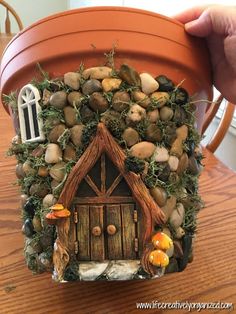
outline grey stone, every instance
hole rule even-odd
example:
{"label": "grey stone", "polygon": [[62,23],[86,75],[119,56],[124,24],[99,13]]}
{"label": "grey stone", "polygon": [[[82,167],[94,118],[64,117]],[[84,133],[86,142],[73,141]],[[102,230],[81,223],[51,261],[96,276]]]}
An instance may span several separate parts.
{"label": "grey stone", "polygon": [[80,279],[84,281],[93,281],[95,280],[104,273],[107,268],[109,264],[109,261],[104,261],[106,262],[83,262],[79,264],[79,271]]}

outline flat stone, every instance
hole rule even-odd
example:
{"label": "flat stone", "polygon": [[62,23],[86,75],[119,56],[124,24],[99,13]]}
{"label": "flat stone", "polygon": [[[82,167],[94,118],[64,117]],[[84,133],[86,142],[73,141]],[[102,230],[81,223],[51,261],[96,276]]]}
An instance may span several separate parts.
{"label": "flat stone", "polygon": [[75,146],[81,146],[82,142],[81,143],[83,130],[84,129],[84,125],[80,124],[81,125],[76,125],[74,126],[70,129],[71,133],[71,140]]}
{"label": "flat stone", "polygon": [[102,66],[100,67],[92,67],[84,70],[82,74],[82,76],[86,79],[91,78],[89,79],[94,79],[101,80],[105,78],[110,77],[112,73],[112,68],[106,66]]}
{"label": "flat stone", "polygon": [[75,72],[68,72],[64,74],[64,83],[68,86],[74,90],[78,90],[80,87],[80,81],[81,75],[79,73]]}
{"label": "flat stone", "polygon": [[125,141],[127,146],[130,147],[136,144],[137,142],[138,144],[139,139],[139,135],[137,131],[130,127],[126,128],[122,135],[123,140]]}
{"label": "flat stone", "polygon": [[170,97],[168,93],[166,92],[155,92],[151,94],[151,99],[152,99],[156,102],[157,108],[160,108],[164,106],[168,101]]}
{"label": "flat stone", "polygon": [[49,143],[51,144],[48,144],[46,149],[45,156],[45,162],[49,164],[53,164],[58,162],[62,160],[62,151],[59,146],[59,145],[53,143]]}
{"label": "flat stone", "polygon": [[173,196],[171,196],[167,199],[166,204],[162,207],[162,211],[164,212],[166,218],[166,222],[168,220],[174,209],[176,205],[176,197],[172,195]]}
{"label": "flat stone", "polygon": [[122,81],[121,79],[113,78],[107,78],[103,79],[102,83],[102,87],[105,93],[106,92],[113,91],[118,89],[120,86]]}
{"label": "flat stone", "polygon": [[138,260],[119,260],[115,261],[111,261],[109,266],[106,272],[106,274],[108,278],[108,280],[131,280],[136,273],[140,267],[140,261]]}
{"label": "flat stone", "polygon": [[168,161],[169,167],[170,165],[170,170],[172,171],[176,171],[178,167],[179,161],[179,159],[175,156],[170,156]]}
{"label": "flat stone", "polygon": [[114,93],[112,100],[112,106],[115,111],[121,112],[129,108],[130,106],[130,98],[129,94],[125,91],[118,91]]}
{"label": "flat stone", "polygon": [[73,92],[69,93],[67,99],[70,106],[75,107],[79,107],[81,106],[83,97],[84,97],[83,94],[77,91],[71,91]]}
{"label": "flat stone", "polygon": [[24,223],[23,228],[22,230],[26,237],[31,238],[33,236],[34,232],[34,227],[31,219],[27,218]]}
{"label": "flat stone", "polygon": [[141,86],[141,80],[139,75],[137,71],[131,67],[126,64],[122,64],[119,71],[119,77],[120,77],[126,82],[130,85],[135,86]]}
{"label": "flat stone", "polygon": [[183,204],[179,203],[176,206],[176,207],[171,214],[169,220],[170,223],[173,228],[176,229],[182,225],[184,219],[185,211]]}
{"label": "flat stone", "polygon": [[93,281],[95,280],[104,273],[107,268],[109,264],[109,261],[105,261],[107,262],[81,262],[79,265],[79,272],[80,280],[85,281]]}
{"label": "flat stone", "polygon": [[66,106],[67,102],[67,95],[65,91],[58,91],[54,93],[51,96],[49,101],[50,105],[59,109],[63,109]]}
{"label": "flat stone", "polygon": [[162,139],[162,132],[161,130],[156,124],[152,123],[147,127],[146,134],[146,138],[148,141],[155,142],[160,142]]}
{"label": "flat stone", "polygon": [[162,207],[166,204],[167,198],[167,194],[165,190],[163,188],[159,187],[154,187],[149,190],[156,203],[158,204],[158,206]]}
{"label": "flat stone", "polygon": [[165,106],[161,108],[160,111],[160,119],[163,121],[167,121],[171,120],[174,114],[173,110],[169,107]]}
{"label": "flat stone", "polygon": [[65,106],[67,107],[64,107],[63,112],[64,110],[64,116],[66,125],[69,127],[71,127],[77,124],[78,123],[77,118],[77,111],[73,108],[69,106]]}
{"label": "flat stone", "polygon": [[168,161],[169,157],[169,155],[168,151],[165,147],[159,146],[157,146],[154,154],[154,160],[157,162],[164,162]]}
{"label": "flat stone", "polygon": [[158,109],[153,109],[155,110],[149,111],[147,113],[147,118],[150,122],[151,123],[155,123],[159,120],[160,116],[159,111]]}
{"label": "flat stone", "polygon": [[102,113],[106,111],[109,107],[108,101],[106,99],[102,94],[103,93],[95,92],[90,96],[89,102],[89,106],[96,112]]}
{"label": "flat stone", "polygon": [[135,102],[143,107],[143,108],[147,108],[150,104],[151,102],[149,97],[144,93],[140,91],[136,91],[136,90],[132,92],[132,96]]}
{"label": "flat stone", "polygon": [[159,85],[157,81],[148,73],[142,73],[141,75],[140,73],[141,85],[142,91],[147,95],[151,94],[159,88]]}
{"label": "flat stone", "polygon": [[134,124],[139,122],[146,118],[146,110],[144,108],[137,104],[135,104],[131,106],[130,109],[127,114],[126,120],[127,124],[132,123]]}
{"label": "flat stone", "polygon": [[176,129],[177,137],[181,139],[183,140],[181,141],[185,141],[187,139],[188,133],[188,127],[186,125],[182,125],[182,126]]}
{"label": "flat stone", "polygon": [[150,158],[153,154],[156,148],[156,147],[153,143],[144,141],[139,143],[138,143],[131,147],[130,151],[130,155],[138,158],[143,159]]}
{"label": "flat stone", "polygon": [[179,160],[179,164],[176,172],[178,173],[176,174],[181,174],[187,169],[188,165],[188,155],[185,153],[183,153]]}
{"label": "flat stone", "polygon": [[102,91],[102,87],[101,82],[96,79],[91,79],[87,81],[83,84],[82,89],[82,91],[84,95],[91,95],[92,93]]}
{"label": "flat stone", "polygon": [[183,150],[182,139],[177,137],[174,141],[171,146],[170,153],[173,155],[177,156],[179,158],[182,156],[183,152]]}

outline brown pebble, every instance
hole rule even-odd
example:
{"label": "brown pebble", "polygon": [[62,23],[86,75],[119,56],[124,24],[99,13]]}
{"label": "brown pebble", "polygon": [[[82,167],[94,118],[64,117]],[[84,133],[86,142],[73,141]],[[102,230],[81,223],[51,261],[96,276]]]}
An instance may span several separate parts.
{"label": "brown pebble", "polygon": [[42,177],[47,177],[48,175],[48,168],[46,166],[42,166],[40,167],[39,167],[38,171],[38,175]]}
{"label": "brown pebble", "polygon": [[141,86],[141,80],[139,75],[137,71],[136,71],[131,67],[126,64],[122,64],[120,68],[119,75],[122,79],[130,85],[135,86]]}
{"label": "brown pebble", "polygon": [[63,153],[63,160],[67,162],[71,161],[72,160],[76,160],[76,151],[72,145],[73,144],[68,144],[68,146],[67,144]]}
{"label": "brown pebble", "polygon": [[48,139],[53,143],[57,143],[57,141],[59,138],[64,132],[66,128],[64,124],[60,124],[53,127],[53,129],[49,132]]}
{"label": "brown pebble", "polygon": [[149,190],[156,203],[158,204],[158,206],[162,207],[166,204],[167,198],[167,194],[165,190],[163,188],[159,187],[154,187]]}
{"label": "brown pebble", "polygon": [[156,148],[156,147],[153,143],[144,141],[139,143],[138,143],[131,147],[130,151],[130,155],[141,159],[145,159],[151,157],[153,154]]}
{"label": "brown pebble", "polygon": [[121,112],[129,108],[130,104],[130,98],[129,94],[125,91],[118,91],[114,93],[112,100],[112,105],[113,109],[119,112]]}
{"label": "brown pebble", "polygon": [[65,122],[68,127],[71,127],[77,124],[78,120],[77,122],[77,111],[73,108],[69,106],[67,106],[63,109],[64,113],[64,116]]}
{"label": "brown pebble", "polygon": [[155,92],[151,94],[151,99],[153,99],[156,103],[157,108],[160,108],[164,106],[168,101],[170,97],[168,93],[166,92]]}
{"label": "brown pebble", "polygon": [[187,169],[188,165],[188,155],[185,153],[183,153],[179,160],[179,164],[176,172],[178,173],[176,174],[181,174]]}
{"label": "brown pebble", "polygon": [[165,106],[161,108],[160,111],[160,119],[163,121],[168,121],[172,119],[174,113],[172,109],[166,106]]}
{"label": "brown pebble", "polygon": [[140,105],[144,108],[147,108],[150,104],[151,102],[149,97],[144,93],[140,91],[133,91],[132,94],[132,96],[135,102]]}
{"label": "brown pebble", "polygon": [[102,94],[98,92],[94,92],[90,97],[89,102],[89,106],[96,112],[102,113],[106,111],[109,107],[108,101],[106,99]]}
{"label": "brown pebble", "polygon": [[160,142],[162,139],[162,132],[158,127],[157,125],[152,123],[153,124],[151,124],[147,127],[146,134],[146,138],[148,141],[155,142]]}
{"label": "brown pebble", "polygon": [[58,91],[54,93],[53,93],[50,98],[50,105],[59,109],[63,109],[66,106],[67,102],[67,95],[65,91]]}
{"label": "brown pebble", "polygon": [[116,90],[120,87],[122,81],[121,79],[113,78],[105,78],[104,80],[103,78],[102,85],[104,92],[108,92]]}
{"label": "brown pebble", "polygon": [[167,199],[166,204],[162,207],[162,211],[164,212],[166,218],[166,222],[168,220],[174,209],[176,205],[176,197],[172,195],[173,196],[171,196]]}
{"label": "brown pebble", "polygon": [[83,94],[87,95],[91,95],[92,93],[102,91],[102,87],[101,82],[95,79],[91,79],[87,81],[83,84],[82,89]]}
{"label": "brown pebble", "polygon": [[83,98],[84,98],[83,94],[77,91],[74,91],[70,93],[69,94],[67,98],[69,105],[73,107],[77,107],[77,108],[81,106]]}
{"label": "brown pebble", "polygon": [[158,109],[153,109],[155,110],[149,111],[147,113],[147,119],[148,119],[150,123],[156,123],[159,119],[160,118],[159,111]]}
{"label": "brown pebble", "polygon": [[64,74],[64,83],[71,88],[75,90],[78,90],[80,87],[80,83],[81,75],[79,73],[75,72],[68,72]]}
{"label": "brown pebble", "polygon": [[82,137],[84,126],[85,125],[79,124],[81,125],[76,125],[74,126],[70,129],[71,133],[71,140],[75,146],[76,146],[80,147],[82,143],[81,140],[82,142]]}
{"label": "brown pebble", "polygon": [[137,131],[130,127],[126,128],[122,135],[123,140],[125,141],[127,146],[130,147],[136,144],[139,140],[139,135]]}
{"label": "brown pebble", "polygon": [[182,156],[183,152],[183,150],[182,139],[177,137],[171,146],[170,154],[171,153],[173,155],[177,156],[179,158]]}

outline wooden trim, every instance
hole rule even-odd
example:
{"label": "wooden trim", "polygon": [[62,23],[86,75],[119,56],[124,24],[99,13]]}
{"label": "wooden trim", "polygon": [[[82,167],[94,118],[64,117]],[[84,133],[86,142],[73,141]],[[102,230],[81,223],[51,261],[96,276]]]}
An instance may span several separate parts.
{"label": "wooden trim", "polygon": [[94,192],[99,196],[103,195],[102,194],[100,190],[98,189],[96,185],[93,181],[89,175],[86,175],[84,179],[85,179],[85,180]]}
{"label": "wooden trim", "polygon": [[106,195],[107,197],[111,195],[114,190],[121,181],[123,177],[120,173],[113,182],[109,189],[107,190]]}
{"label": "wooden trim", "polygon": [[127,172],[124,165],[126,157],[124,152],[109,132],[103,123],[99,123],[97,129],[97,133],[95,137],[84,153],[74,167],[70,173],[60,196],[58,202],[64,205],[65,208],[69,208],[72,202],[78,187],[81,182],[86,175],[103,153],[105,152],[120,172],[125,179],[132,192],[134,200],[138,203],[143,213],[145,229],[144,234],[144,243],[150,240],[154,225],[154,223],[159,224],[165,223],[165,215],[153,199],[144,183],[139,175],[132,172]]}
{"label": "wooden trim", "polygon": [[105,194],[106,190],[106,171],[105,158],[105,154],[102,154],[101,157],[101,192]]}
{"label": "wooden trim", "polygon": [[102,196],[100,197],[75,197],[73,201],[73,204],[115,204],[130,203],[134,203],[134,201],[133,197],[125,197],[121,196],[121,197],[118,196],[114,197],[110,197]]}

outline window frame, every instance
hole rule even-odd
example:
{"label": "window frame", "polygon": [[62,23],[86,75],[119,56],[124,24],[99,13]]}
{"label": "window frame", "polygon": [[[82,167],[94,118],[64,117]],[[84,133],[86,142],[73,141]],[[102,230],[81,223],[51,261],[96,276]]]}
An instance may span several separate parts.
{"label": "window frame", "polygon": [[[41,118],[39,118],[39,114],[42,110],[40,105],[39,102],[41,98],[39,90],[33,85],[32,84],[28,84],[24,86],[23,86],[20,91],[18,97],[18,108],[19,120],[20,124],[21,138],[23,143],[29,143],[40,142],[45,140],[45,136],[43,130],[43,122]],[[24,109],[27,108],[28,112],[29,122],[29,126],[30,138],[27,138],[26,123],[26,122],[24,114]],[[36,136],[35,133],[36,130],[34,121],[33,116],[33,112],[32,107],[35,103],[36,115],[36,124],[37,122],[39,136]]]}

